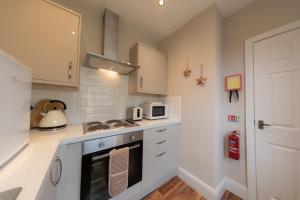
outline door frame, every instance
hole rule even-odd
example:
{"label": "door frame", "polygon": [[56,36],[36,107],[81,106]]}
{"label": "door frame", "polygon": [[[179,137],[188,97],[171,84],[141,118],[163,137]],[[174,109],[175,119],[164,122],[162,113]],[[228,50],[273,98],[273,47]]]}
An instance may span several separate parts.
{"label": "door frame", "polygon": [[246,138],[247,170],[248,200],[257,200],[257,186],[256,167],[256,163],[255,150],[256,152],[255,136],[254,111],[255,113],[254,106],[254,45],[255,43],[290,31],[295,30],[300,28],[300,20],[298,20],[265,33],[245,40],[245,85],[246,107]]}

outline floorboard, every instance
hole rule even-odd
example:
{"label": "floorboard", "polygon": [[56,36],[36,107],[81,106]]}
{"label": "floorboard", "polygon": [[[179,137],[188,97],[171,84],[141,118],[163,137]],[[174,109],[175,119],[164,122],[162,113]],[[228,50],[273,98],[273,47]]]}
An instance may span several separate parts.
{"label": "floorboard", "polygon": [[[171,180],[160,187],[144,198],[143,200],[206,200],[203,196],[194,190],[179,178],[175,177],[171,179]],[[242,200],[230,192],[226,191],[223,196],[221,200]]]}

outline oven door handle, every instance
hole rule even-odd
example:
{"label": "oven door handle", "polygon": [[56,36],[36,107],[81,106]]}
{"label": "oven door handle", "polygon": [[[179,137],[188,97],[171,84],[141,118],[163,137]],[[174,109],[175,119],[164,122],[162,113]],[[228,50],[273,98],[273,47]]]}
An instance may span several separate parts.
{"label": "oven door handle", "polygon": [[[106,154],[105,154],[98,156],[92,158],[92,161],[97,161],[104,158],[109,156],[111,154],[108,153]],[[136,144],[138,145],[135,145],[131,147],[129,147],[129,150],[137,148],[141,147],[140,146],[140,144]]]}

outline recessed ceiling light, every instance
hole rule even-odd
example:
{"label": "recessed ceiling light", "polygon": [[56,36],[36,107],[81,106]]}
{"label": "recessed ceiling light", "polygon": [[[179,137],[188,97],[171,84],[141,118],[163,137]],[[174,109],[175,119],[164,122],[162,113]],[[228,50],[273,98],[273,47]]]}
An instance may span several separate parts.
{"label": "recessed ceiling light", "polygon": [[165,6],[165,0],[158,0],[157,2],[159,6]]}

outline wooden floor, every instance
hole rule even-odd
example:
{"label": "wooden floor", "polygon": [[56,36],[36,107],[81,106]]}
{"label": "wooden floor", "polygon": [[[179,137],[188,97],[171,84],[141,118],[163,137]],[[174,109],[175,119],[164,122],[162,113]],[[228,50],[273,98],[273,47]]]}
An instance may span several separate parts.
{"label": "wooden floor", "polygon": [[[203,196],[194,190],[180,179],[177,177],[175,177],[165,184],[144,198],[144,200],[206,200]],[[222,200],[242,200],[231,193],[227,191],[223,194]]]}

